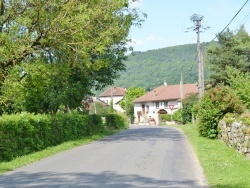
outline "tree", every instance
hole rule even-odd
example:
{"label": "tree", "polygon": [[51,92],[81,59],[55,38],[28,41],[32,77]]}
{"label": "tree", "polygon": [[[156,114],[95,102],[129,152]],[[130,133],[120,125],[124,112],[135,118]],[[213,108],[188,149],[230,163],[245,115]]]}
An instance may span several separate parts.
{"label": "tree", "polygon": [[90,111],[89,113],[91,114],[95,114],[95,113],[99,115],[104,115],[108,114],[109,108],[108,106],[103,104],[100,102],[94,102],[91,104]]}
{"label": "tree", "polygon": [[[83,94],[86,95],[89,89],[88,82],[81,75],[77,74],[77,70],[73,70],[66,64],[45,64],[42,62],[37,62],[33,63],[23,64],[21,68],[21,66],[15,66],[9,73],[2,86],[2,94],[1,98],[5,105],[5,109],[3,109],[3,112],[10,112],[12,108],[12,113],[20,112],[25,111],[36,113],[55,113],[58,109],[61,104],[69,109],[74,109],[80,105],[83,99]],[[23,74],[25,77],[20,80],[22,77],[20,69],[22,69]]]}
{"label": "tree", "polygon": [[229,30],[223,33],[218,35],[218,43],[214,43],[207,48],[206,61],[209,67],[212,72],[210,76],[210,81],[213,85],[217,85],[219,83],[223,83],[227,84],[226,74],[225,67],[228,66],[234,67],[242,71],[242,72],[246,72],[250,71],[250,37],[243,27],[243,25],[236,34]]}
{"label": "tree", "polygon": [[135,87],[133,86],[129,88],[129,89],[125,91],[125,95],[123,100],[121,102],[121,104],[120,102],[122,108],[125,109],[126,113],[127,116],[130,117],[131,122],[132,121],[134,117],[134,107],[133,100],[134,100],[139,97],[145,94],[146,92],[144,88],[140,87]]}
{"label": "tree", "polygon": [[238,69],[230,67],[226,67],[227,79],[227,81],[232,89],[234,90],[236,94],[239,98],[245,105],[248,108],[246,109],[250,109],[250,94],[249,96],[250,90],[250,84],[249,86],[250,80],[250,74],[249,72],[245,73],[241,72]]}
{"label": "tree", "polygon": [[236,95],[233,89],[232,90],[229,86],[219,85],[214,88],[212,88],[206,92],[202,98],[200,103],[199,104],[199,108],[197,117],[198,121],[198,128],[200,135],[205,137],[214,138],[217,136],[218,132],[217,128],[219,121],[220,120],[228,113],[241,114],[244,110],[244,104],[239,99]]}
{"label": "tree", "polygon": [[198,103],[198,95],[193,93],[189,94],[184,100],[183,98],[182,105],[183,106],[182,113],[182,121],[184,124],[192,122],[192,109],[194,105]]}
{"label": "tree", "polygon": [[[53,0],[49,1],[45,0],[15,0],[11,1],[5,0],[0,0],[0,51],[1,55],[0,62],[0,90],[13,69],[16,70],[26,68],[26,64],[45,63],[43,74],[50,76],[54,74],[54,82],[48,79],[40,89],[46,91],[50,104],[53,109],[58,108],[58,103],[63,102],[74,107],[76,102],[80,103],[79,95],[83,97],[89,94],[92,88],[100,89],[113,83],[113,80],[117,78],[119,72],[125,69],[124,61],[126,57],[125,53],[130,49],[126,44],[130,40],[128,36],[129,30],[132,25],[140,25],[142,21],[139,16],[136,10],[129,7],[129,0],[119,0],[115,1],[97,0],[93,1],[87,0]],[[28,75],[21,75],[23,71],[19,71],[20,82],[23,81],[26,85],[21,88],[26,88],[30,85],[32,85],[30,76],[36,74],[36,69],[29,69]],[[60,73],[60,66],[66,66],[66,77]],[[33,96],[31,90],[27,90],[26,95]],[[57,100],[55,100],[59,93],[63,97]],[[33,87],[39,86],[35,83]],[[0,91],[1,96],[3,91]]]}

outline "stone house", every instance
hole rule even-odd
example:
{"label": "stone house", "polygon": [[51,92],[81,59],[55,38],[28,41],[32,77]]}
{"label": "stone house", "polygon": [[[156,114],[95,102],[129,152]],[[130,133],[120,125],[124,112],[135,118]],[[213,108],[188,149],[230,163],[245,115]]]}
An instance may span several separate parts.
{"label": "stone house", "polygon": [[172,114],[182,106],[181,101],[181,99],[186,97],[185,96],[188,94],[194,93],[198,93],[198,87],[194,84],[185,84],[181,85],[163,85],[156,88],[142,96],[134,100],[134,109],[135,123],[147,123],[151,121],[158,125],[159,123],[160,125],[160,114]]}

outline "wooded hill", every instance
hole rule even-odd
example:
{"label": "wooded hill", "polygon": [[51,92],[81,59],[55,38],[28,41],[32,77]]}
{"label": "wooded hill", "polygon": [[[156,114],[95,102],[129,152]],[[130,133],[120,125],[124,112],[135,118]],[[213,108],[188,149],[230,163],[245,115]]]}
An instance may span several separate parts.
{"label": "wooded hill", "polygon": [[[129,55],[127,61],[125,62],[126,66],[126,71],[120,73],[120,78],[115,81],[115,86],[119,86],[128,88],[132,86],[141,87],[145,88],[146,90],[150,90],[161,85],[163,85],[164,81],[169,85],[176,84],[180,84],[181,72],[182,74],[184,83],[197,83],[198,78],[197,57],[197,44],[187,44],[183,45],[163,48],[154,50],[150,50],[145,52],[135,52]],[[207,43],[202,44],[203,48]],[[205,74],[205,79],[208,75]],[[205,73],[207,72],[205,67]]]}

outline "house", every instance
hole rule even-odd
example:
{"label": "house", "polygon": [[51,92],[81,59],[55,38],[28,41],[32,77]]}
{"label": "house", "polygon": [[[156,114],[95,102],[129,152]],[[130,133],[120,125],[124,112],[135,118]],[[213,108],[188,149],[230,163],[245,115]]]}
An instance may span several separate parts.
{"label": "house", "polygon": [[114,109],[119,112],[124,112],[124,108],[123,110],[119,104],[119,102],[123,99],[125,94],[126,88],[120,87],[112,87],[108,89],[101,94],[99,95],[99,99],[106,103],[106,104],[110,105],[112,100],[113,100],[113,109]]}
{"label": "house", "polygon": [[[143,123],[151,121],[155,122],[155,124],[160,124],[160,114],[172,114],[181,107],[181,98],[185,98],[186,95],[192,93],[198,93],[198,87],[194,84],[185,84],[183,85],[166,85],[160,86],[156,88],[142,96],[134,100],[134,109],[135,123]],[[181,96],[181,92],[182,90],[182,94]]]}

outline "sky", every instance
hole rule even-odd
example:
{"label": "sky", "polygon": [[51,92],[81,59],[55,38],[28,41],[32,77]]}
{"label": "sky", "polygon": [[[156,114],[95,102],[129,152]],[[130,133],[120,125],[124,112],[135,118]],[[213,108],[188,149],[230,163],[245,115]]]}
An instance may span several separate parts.
{"label": "sky", "polygon": [[[223,30],[226,25],[230,22],[246,1],[247,0],[140,0],[140,2],[135,3],[131,6],[138,8],[139,11],[147,14],[147,18],[145,18],[141,28],[136,27],[132,27],[129,36],[132,40],[130,44],[134,49],[134,51],[145,51],[167,47],[188,44],[192,44],[197,42],[197,36],[196,32],[189,28],[194,26],[194,23],[189,19],[192,15],[196,14],[204,16],[201,22],[201,24],[204,28],[209,27],[211,28],[207,30],[201,29],[202,33],[200,35],[200,42],[209,42],[213,40],[217,34]],[[228,27],[231,30],[236,32],[243,23],[247,31],[250,33],[250,1],[249,1],[231,23]]]}

